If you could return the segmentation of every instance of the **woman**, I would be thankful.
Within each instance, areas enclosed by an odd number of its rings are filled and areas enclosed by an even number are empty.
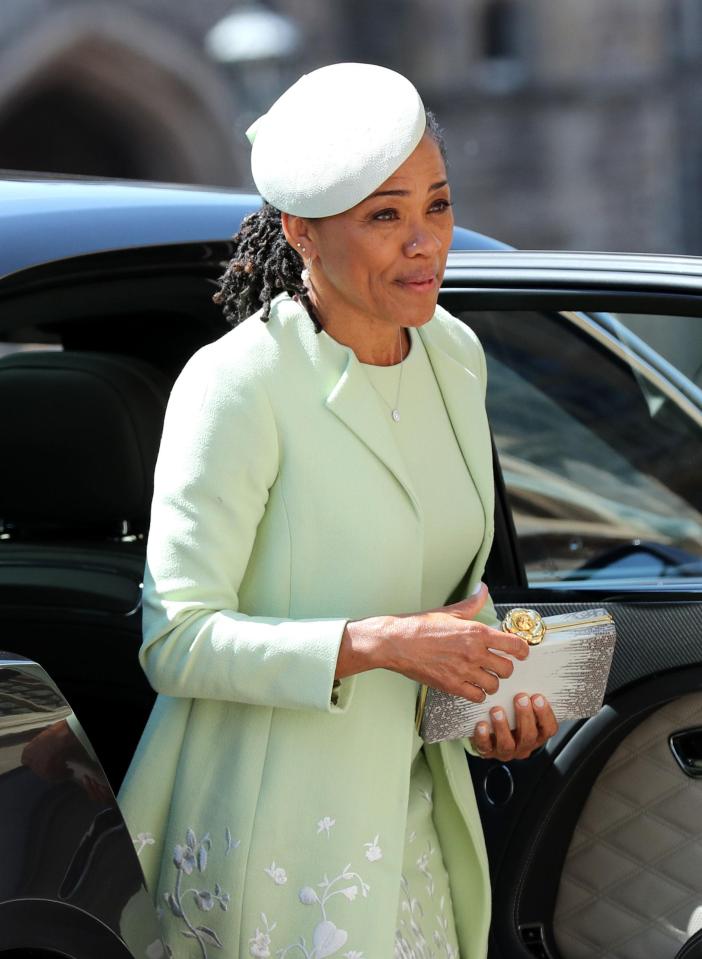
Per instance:
[[[206,956],[217,947],[228,957],[372,958],[485,955],[489,915],[488,869],[479,819],[460,741],[422,748],[413,723],[419,681],[481,702],[528,652],[524,641],[500,632],[481,577],[491,540],[493,498],[483,353],[472,332],[436,305],[454,222],[440,138],[411,83],[388,69],[360,64],[335,64],[301,78],[251,130],[253,176],[268,204],[243,225],[218,298],[237,322],[262,304],[262,309],[192,357],[173,388],[159,454],[144,587],[144,641],[140,659],[159,697],[120,797],[163,919],[165,937],[174,957]],[[516,732],[497,713],[475,733],[476,752],[505,759],[526,756],[556,730],[555,719],[543,698],[518,697]]]

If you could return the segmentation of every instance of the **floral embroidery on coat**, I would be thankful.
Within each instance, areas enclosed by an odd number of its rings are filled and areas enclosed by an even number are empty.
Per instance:
[[[416,862],[417,867],[424,877],[426,881],[426,886],[427,892],[430,897],[434,897],[435,888],[433,875],[429,867],[430,861],[435,854],[436,850],[430,840],[427,840],[427,847],[425,852],[420,855]]]
[[[261,912],[261,919],[264,929],[257,928],[254,936],[249,941],[249,950],[251,955],[257,959],[268,959],[271,955],[270,949],[271,945],[271,934],[276,927],[276,923],[271,924],[265,914]]]
[[[265,873],[271,877],[277,885],[284,885],[287,881],[287,875],[285,869],[276,865],[275,861],[273,861],[270,866],[264,869]]]
[[[225,856],[228,856],[232,850],[234,850],[238,848],[240,844],[240,840],[234,841],[229,827],[226,827],[225,832],[225,841],[226,843]]]
[[[147,845],[154,845],[156,840],[152,833],[148,832],[140,832],[133,841],[137,855],[138,857]]]
[[[256,959],[270,959],[273,948],[278,959],[295,956],[304,959],[326,959],[337,954],[347,943],[349,936],[348,931],[340,927],[329,917],[330,908],[333,898],[340,896],[349,902],[355,902],[360,892],[361,898],[367,898],[371,888],[349,863],[337,875],[330,879],[327,873],[315,886],[309,884],[301,887],[296,895],[301,906],[316,907],[319,911],[319,915],[311,930],[309,942],[307,936],[301,936],[295,941],[279,947],[274,946],[273,933],[277,926],[264,912],[260,914],[261,923],[256,928],[254,935],[249,938],[249,954]],[[287,883],[287,873],[274,861],[264,870],[279,886]],[[335,824],[335,819],[326,816],[317,823],[317,834],[324,832],[329,836],[329,831]],[[375,859],[382,858],[377,835],[372,842],[365,844],[369,861],[374,861],[367,852],[373,849]],[[365,959],[362,951],[352,949],[342,954],[343,959]]]
[[[431,920],[425,921],[424,911],[417,897],[412,897],[406,877],[402,875],[401,886],[401,908],[403,917],[400,921],[395,937],[393,959],[459,959],[459,954],[452,941],[450,925],[446,910],[446,899],[441,895],[438,911],[434,918],[435,927],[430,934],[426,928]]]
[[[333,817],[325,816],[317,822],[317,834],[325,833],[328,839],[329,838],[332,827],[336,824],[336,820]]]
[[[374,862],[383,858],[382,848],[379,845],[379,835],[376,835],[372,841],[364,844],[366,848],[365,857],[370,862]]]
[[[455,931],[453,927],[450,893],[440,853],[431,836],[411,830],[406,835],[404,867],[400,885],[400,907],[394,945],[393,959],[459,959]],[[429,812],[434,808],[431,790],[418,784],[414,795],[421,800],[420,805],[426,810],[424,803],[428,804]]]
[[[199,841],[193,829],[188,828],[184,843],[178,843],[174,846],[172,860],[176,870],[176,876],[172,891],[164,892],[163,898],[169,912],[178,922],[182,936],[197,941],[203,959],[208,959],[208,946],[222,948],[224,944],[215,930],[210,925],[198,924],[199,919],[192,916],[194,908],[203,913],[211,912],[217,905],[221,911],[228,911],[231,899],[216,881],[213,889],[201,888],[204,884],[197,881],[197,877],[204,874],[208,867],[208,856],[212,846],[212,841],[208,832]],[[232,841],[230,833],[227,829],[225,855],[240,844]],[[189,881],[195,884],[185,889],[183,884]]]

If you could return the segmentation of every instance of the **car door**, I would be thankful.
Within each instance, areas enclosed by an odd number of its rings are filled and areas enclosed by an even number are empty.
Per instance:
[[[454,254],[447,270],[442,304],[474,329],[485,347],[488,367],[488,408],[496,450],[496,539],[486,574],[499,613],[520,604],[551,614],[604,606],[615,618],[618,640],[603,709],[589,720],[563,723],[557,735],[528,760],[510,762],[470,760],[488,845],[494,892],[490,959],[673,959],[702,927],[702,396],[702,261],[691,258],[565,254]]]

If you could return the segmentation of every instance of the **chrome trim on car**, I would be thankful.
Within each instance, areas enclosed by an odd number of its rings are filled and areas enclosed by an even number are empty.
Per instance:
[[[663,286],[669,293],[675,286],[702,293],[702,257],[688,256],[568,251],[521,251],[506,251],[452,252],[449,257],[444,281],[464,281],[469,270],[469,281],[481,287],[498,281],[503,292],[505,282],[512,286],[524,283],[530,286],[535,283],[587,289],[604,285],[608,289],[640,291]]]

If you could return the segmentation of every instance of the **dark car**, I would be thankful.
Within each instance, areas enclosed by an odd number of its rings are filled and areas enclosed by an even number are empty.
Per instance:
[[[496,536],[485,577],[500,611],[520,603],[550,614],[604,606],[614,615],[619,637],[604,706],[589,720],[565,723],[544,748],[524,762],[470,761],[490,854],[495,899],[490,958],[702,957],[702,691],[702,261],[696,258],[598,254],[518,252],[479,234],[456,228],[441,296],[441,304],[476,330],[486,349],[489,375],[488,408],[495,439]],[[211,298],[241,217],[261,203],[257,197],[221,190],[4,173],[0,183],[0,375],[2,466],[0,473],[0,611],[5,649],[0,672],[0,835],[7,854],[0,889],[0,949],[44,950],[69,956],[162,956],[153,907],[144,887],[137,856],[151,837],[128,835],[114,799],[154,698],[136,659],[140,638],[140,595],[155,457],[169,388],[190,354],[228,329]]]

